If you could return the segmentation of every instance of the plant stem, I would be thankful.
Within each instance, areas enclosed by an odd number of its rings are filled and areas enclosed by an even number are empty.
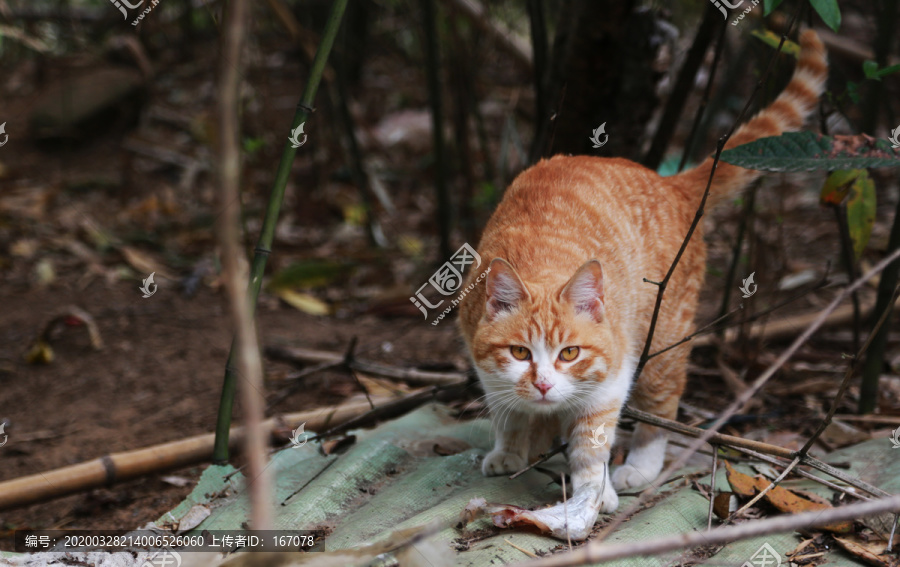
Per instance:
[[[879,378],[883,368],[884,355],[890,324],[885,324],[878,331],[873,339],[868,351],[863,372],[858,410],[860,414],[871,413],[875,410],[877,403]],[[900,278],[900,262],[896,262],[886,267],[880,279],[877,294],[876,305],[872,313],[873,322],[886,311],[894,307],[891,300],[893,292]],[[898,202],[888,244],[887,255],[895,250],[900,249],[900,194],[898,194]]]
[[[248,291],[251,315],[253,316],[268,256],[270,254],[277,222],[293,160],[297,152],[291,143],[285,143],[267,207],[262,228],[252,261]],[[313,110],[312,105],[347,4],[347,0],[335,0],[310,71],[309,79],[302,95],[293,119],[291,130],[305,122]],[[212,462],[219,464],[227,462],[229,456],[228,442],[236,383],[236,350],[234,340],[230,350],[226,368],[216,427],[216,438]]]

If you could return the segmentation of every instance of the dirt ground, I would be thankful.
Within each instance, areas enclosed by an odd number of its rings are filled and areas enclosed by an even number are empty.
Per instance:
[[[104,134],[49,148],[17,133],[27,130],[28,107],[38,89],[35,70],[26,63],[15,70],[22,85],[7,84],[3,111],[12,142],[0,152],[0,418],[7,421],[8,443],[0,449],[0,482],[116,453],[213,431],[231,333],[224,298],[213,267],[202,274],[195,295],[186,295],[181,282],[204,265],[214,266],[214,182],[206,173],[185,190],[179,186],[181,171],[129,153],[124,142],[135,131],[157,144],[196,149],[204,145],[168,124],[143,120],[139,127],[115,125]],[[427,151],[382,156],[391,168],[390,191],[399,213],[380,216],[392,246],[379,251],[368,246],[364,231],[347,211],[360,203],[343,169],[338,143],[321,143],[296,159],[268,273],[309,258],[352,259],[357,270],[306,290],[335,309],[332,316],[315,316],[290,307],[269,291],[264,291],[257,312],[262,345],[283,344],[341,352],[358,337],[357,357],[405,366],[467,368],[453,319],[434,327],[424,322],[407,299],[429,275],[437,256],[430,169],[419,161]],[[756,271],[760,292],[751,308],[758,311],[794,293],[777,289],[782,277],[812,270],[820,276],[831,261],[833,281],[842,281],[833,213],[817,204],[822,175],[771,175],[759,189],[757,220],[738,277]],[[12,530],[48,528],[133,528],[155,519],[185,498],[205,464],[0,513],[0,549],[9,549]],[[851,350],[849,325],[821,332],[776,379],[744,420],[730,427],[733,434],[756,430],[803,435],[824,414],[844,368],[840,354]],[[290,64],[268,69],[252,114],[253,129],[268,145],[249,160],[244,205],[248,249],[252,249],[282,141],[280,133],[299,91],[300,65]],[[708,348],[695,351],[684,419],[691,421],[720,409],[733,395],[722,375],[754,376],[777,355],[777,343],[748,342],[731,348],[720,359]],[[163,51],[163,74],[172,85],[150,88],[144,109],[174,106],[185,116],[209,127],[210,98],[173,97],[172,92],[195,93],[212,84],[211,70]],[[711,263],[698,321],[711,321],[717,314],[742,204],[730,203],[706,219]],[[353,378],[335,371],[311,375],[305,387],[272,410],[273,415],[337,403],[360,391]],[[51,331],[45,345],[52,349],[52,361],[26,360],[47,325],[74,305],[93,317],[103,341],[102,351],[93,348],[85,327],[69,316]],[[872,264],[884,248],[896,195],[884,189],[870,248],[862,262]],[[375,72],[364,77],[361,92],[370,92],[360,115],[387,113],[388,92]],[[835,292],[834,286],[806,296],[774,315],[770,321],[821,308]],[[41,72],[54,81],[104,63],[93,60],[56,62]],[[893,370],[881,404],[882,413],[900,415],[900,393]],[[280,391],[289,365],[266,361],[267,395]],[[144,265],[160,266],[157,293],[144,299],[139,290]],[[282,43],[261,44],[251,78],[262,74],[262,61],[288,51]],[[407,99],[423,105],[423,82],[411,80]],[[306,132],[327,131],[324,117],[313,119]],[[877,177],[878,188],[896,187],[896,178]],[[854,386],[842,413],[852,412],[858,390]],[[503,99],[506,87],[492,85],[488,97]],[[171,474],[189,483],[180,487],[162,479]],[[200,47],[208,59],[214,52],[213,42]],[[892,335],[890,350],[897,357],[899,337]],[[373,69],[387,63],[374,53]],[[517,88],[526,93],[530,87],[526,77]]]

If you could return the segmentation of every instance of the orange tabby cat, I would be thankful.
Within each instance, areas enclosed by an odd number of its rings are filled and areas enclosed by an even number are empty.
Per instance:
[[[475,286],[461,306],[460,327],[486,394],[494,425],[495,447],[483,460],[484,475],[506,474],[520,469],[548,448],[555,434],[566,438],[575,500],[587,502],[586,527],[568,535],[583,540],[600,511],[610,513],[619,506],[616,491],[651,483],[662,469],[667,440],[664,430],[638,423],[625,464],[617,469],[607,483],[607,466],[621,408],[627,399],[636,408],[674,420],[685,383],[689,343],[651,359],[634,385],[631,379],[646,338],[658,288],[642,280],[662,281],[686,234],[699,204],[712,167],[712,157],[690,171],[666,178],[630,160],[558,155],[524,171],[513,182],[486,227],[477,252],[491,267],[484,285]],[[806,31],[800,35],[801,53],[793,78],[775,102],[735,132],[727,148],[799,128],[817,102],[828,74],[825,50],[815,31]],[[658,351],[691,333],[698,296],[704,278],[706,251],[700,224],[668,285],[650,352]],[[730,196],[758,177],[758,172],[719,162],[709,197],[710,205]],[[467,286],[477,274],[471,270]]]

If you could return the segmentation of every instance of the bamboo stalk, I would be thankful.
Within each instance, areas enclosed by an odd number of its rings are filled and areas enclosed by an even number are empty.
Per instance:
[[[152,474],[176,469],[208,461],[213,453],[215,433],[208,433],[200,435],[143,448],[114,454],[45,472],[0,482],[0,511],[28,505]],[[284,415],[266,420],[260,426],[267,431],[282,424],[292,428],[304,423],[306,429],[313,431],[349,421],[370,411],[369,402],[364,400],[345,404]],[[233,426],[228,433],[230,447],[238,447],[244,440],[246,428]],[[395,399],[387,396],[373,399],[375,404],[385,404]]]
[[[297,152],[291,143],[285,143],[266,211],[250,272],[250,282],[248,292],[251,314],[254,312],[261,285],[267,259],[271,251],[276,226],[293,160]],[[348,0],[335,0],[310,72],[309,78],[296,110],[291,127],[292,131],[307,120],[313,110],[312,106]],[[230,350],[226,368],[216,427],[216,438],[213,459],[217,464],[227,462],[229,455],[229,436],[234,397],[236,388],[236,348],[233,340]]]

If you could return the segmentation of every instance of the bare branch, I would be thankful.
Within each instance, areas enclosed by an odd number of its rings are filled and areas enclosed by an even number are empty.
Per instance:
[[[900,494],[883,499],[851,504],[847,506],[792,515],[785,515],[716,529],[709,531],[684,533],[649,541],[644,540],[618,544],[605,544],[595,540],[573,551],[518,564],[524,567],[555,567],[593,564],[620,558],[657,555],[665,552],[707,544],[724,544],[756,537],[830,524],[888,512],[900,512]]]

